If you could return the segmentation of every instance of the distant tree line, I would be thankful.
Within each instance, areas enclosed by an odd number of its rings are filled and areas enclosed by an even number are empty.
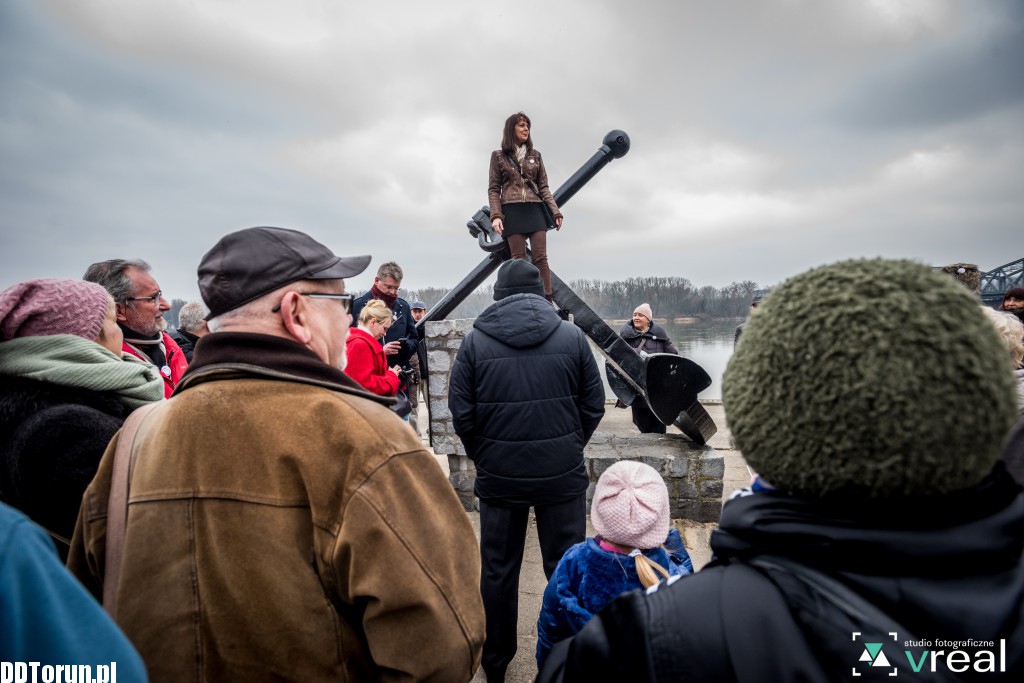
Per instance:
[[[760,288],[754,281],[735,282],[721,288],[710,286],[695,287],[688,279],[679,277],[637,277],[619,281],[583,280],[570,281],[569,287],[601,317],[607,319],[626,319],[638,305],[645,302],[650,304],[656,318],[692,317],[703,318],[742,317],[748,313],[754,291]],[[460,304],[448,318],[475,318],[488,306],[493,303],[493,286],[487,285],[477,289]],[[403,290],[402,295],[407,301],[422,300],[430,308],[448,293],[449,289],[432,287],[415,290]]]
[[[753,293],[760,287],[753,281],[734,282],[722,288],[707,286],[696,287],[686,277],[637,277],[619,281],[576,280],[569,283],[574,292],[603,319],[627,319],[639,303],[650,303],[656,318],[694,317],[699,318],[720,318],[743,317],[748,314]],[[454,319],[467,319],[476,317],[493,302],[493,285],[485,285],[472,292],[448,317]],[[401,294],[406,301],[422,300],[430,309],[449,292],[451,288],[428,287],[415,290],[402,289]],[[170,327],[176,327],[180,310],[186,302],[181,299],[171,299],[171,309],[164,315]]]

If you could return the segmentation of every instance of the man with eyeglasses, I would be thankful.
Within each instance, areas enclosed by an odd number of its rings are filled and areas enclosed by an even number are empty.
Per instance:
[[[302,232],[261,226],[226,235],[203,258],[198,269],[200,294],[210,310],[210,333],[197,341],[194,360],[173,397],[146,416],[134,444],[120,577],[116,586],[118,623],[144,658],[152,680],[469,680],[479,665],[484,634],[483,605],[474,579],[481,571],[473,529],[450,483],[416,436],[387,408],[394,400],[369,393],[343,373],[352,299],[343,281],[365,270],[370,256],[340,257]],[[103,592],[114,440],[85,496],[68,566],[99,597]]]
[[[399,365],[407,378],[413,376],[410,360],[417,353],[419,338],[416,329],[416,321],[407,302],[397,295],[404,275],[400,266],[394,262],[386,262],[379,267],[371,289],[353,301],[353,319],[357,320],[364,305],[371,299],[383,300],[392,312],[392,324],[383,338],[382,343],[389,366]],[[410,387],[406,379],[402,379],[401,390],[405,391],[414,407],[413,387]],[[409,417],[415,431],[415,411]]]
[[[82,279],[100,284],[110,293],[116,303],[116,319],[123,333],[123,344],[122,351],[156,367],[164,380],[166,397],[170,396],[187,368],[188,360],[175,340],[166,332],[167,324],[162,314],[171,308],[151,272],[151,265],[140,259],[112,259],[90,265]]]

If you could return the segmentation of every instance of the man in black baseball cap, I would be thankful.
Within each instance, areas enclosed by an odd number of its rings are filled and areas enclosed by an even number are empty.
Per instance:
[[[365,270],[370,256],[340,257],[305,233],[261,226],[226,235],[203,257],[198,270],[200,292],[211,312],[208,334],[197,342],[193,362],[172,398],[147,416],[134,445],[126,532],[117,595],[117,621],[144,658],[153,678],[244,679],[261,670],[289,680],[359,680],[389,676],[414,680],[469,680],[479,664],[485,629],[479,587],[465,578],[480,576],[480,563],[473,530],[453,489],[417,436],[386,406],[394,400],[369,393],[343,373],[345,340],[352,317],[344,280]],[[107,538],[106,515],[112,478],[112,448],[108,451],[85,498],[69,561],[71,570],[98,596],[102,596]],[[401,568],[401,581],[380,580]]]

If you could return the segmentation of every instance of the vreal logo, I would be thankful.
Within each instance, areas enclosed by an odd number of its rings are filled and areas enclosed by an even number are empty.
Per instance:
[[[858,665],[852,668],[852,676],[859,677],[862,675],[858,668],[858,666],[878,667],[891,668],[887,676],[893,677],[898,676],[898,668],[892,665],[886,656],[883,647],[883,643],[877,642],[864,642],[864,650],[858,661]],[[852,632],[852,638],[855,643],[862,634],[859,632]],[[898,636],[897,632],[888,632],[894,642],[898,642]]]
[[[997,641],[966,639],[958,640],[936,639],[907,640],[902,645],[902,652],[897,632],[888,632],[896,646],[897,665],[906,657],[909,668],[903,667],[905,672],[920,673],[925,672],[934,673],[943,669],[956,674],[972,670],[981,673],[1006,673],[1006,642],[1004,638]],[[885,653],[882,642],[867,642],[861,640],[862,632],[852,632],[852,640],[863,644],[864,648],[856,664],[852,669],[852,676],[861,677],[863,671],[879,674],[885,670],[889,677],[899,676],[899,668]]]

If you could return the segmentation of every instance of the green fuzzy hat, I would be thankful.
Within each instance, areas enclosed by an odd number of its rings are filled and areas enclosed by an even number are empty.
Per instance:
[[[950,278],[913,262],[876,259],[847,261],[812,269],[774,288],[748,322],[723,377],[723,401],[735,441],[748,463],[771,484],[794,495],[818,499],[914,497],[940,494],[973,486],[988,474],[1017,415],[1014,381],[1000,337],[981,312],[977,298]]]

